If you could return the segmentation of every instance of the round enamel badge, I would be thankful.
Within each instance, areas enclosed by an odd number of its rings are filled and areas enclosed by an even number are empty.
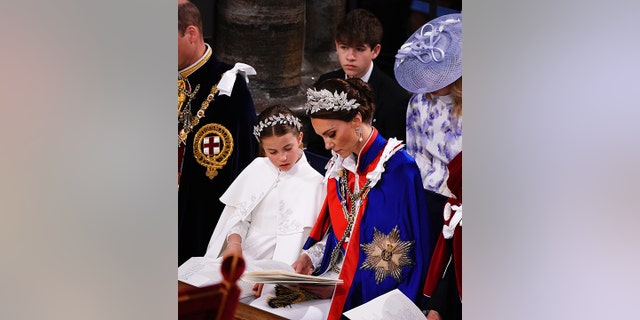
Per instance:
[[[212,180],[217,174],[217,170],[224,167],[233,150],[233,139],[231,133],[224,126],[215,123],[205,125],[198,130],[194,137],[193,144],[193,151],[196,161],[201,165],[207,168],[206,175]]]

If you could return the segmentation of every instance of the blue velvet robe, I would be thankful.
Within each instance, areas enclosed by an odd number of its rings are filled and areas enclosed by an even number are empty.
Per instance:
[[[422,298],[422,290],[434,244],[430,234],[431,227],[420,172],[413,158],[402,149],[393,154],[386,164],[384,172],[375,186],[371,188],[355,223],[350,241],[342,247],[342,253],[349,248],[339,276],[344,281],[344,285],[338,285],[332,301],[328,319],[339,319],[342,313],[397,288],[415,302]],[[332,251],[339,242],[345,228],[346,222],[340,203],[339,184],[337,178],[328,178],[327,197],[318,219],[304,248],[307,249],[320,240],[328,232],[328,237],[321,266],[313,274],[322,274],[328,269]],[[383,276],[380,282],[376,280],[376,268],[367,267],[367,259],[375,259],[375,254],[367,253],[366,248],[371,249],[374,243],[374,234],[378,233],[378,238],[386,241],[376,243],[390,243],[388,237],[395,228],[399,235],[399,240],[392,244],[404,243],[393,256],[401,261],[399,272],[395,277],[384,269],[380,270]],[[374,169],[386,144],[386,140],[374,130],[373,136],[364,148],[358,167],[360,186],[364,185],[366,173]],[[348,174],[349,187],[352,191],[355,178],[352,172]]]

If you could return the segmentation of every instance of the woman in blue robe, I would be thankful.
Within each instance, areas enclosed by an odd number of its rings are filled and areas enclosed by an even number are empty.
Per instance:
[[[328,79],[307,92],[306,114],[310,117],[315,132],[323,138],[326,148],[331,150],[333,155],[327,167],[327,196],[302,253],[293,266],[298,273],[341,278],[344,284],[335,286],[327,319],[340,319],[343,313],[397,288],[413,301],[418,302],[422,297],[422,290],[433,247],[430,222],[420,172],[413,158],[407,154],[401,141],[392,138],[386,141],[370,123],[374,110],[373,95],[369,86],[359,79]],[[320,298],[332,296],[327,290],[313,290]]]

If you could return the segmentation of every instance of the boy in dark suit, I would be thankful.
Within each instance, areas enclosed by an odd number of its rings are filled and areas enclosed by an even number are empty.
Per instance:
[[[359,78],[366,82],[372,87],[375,97],[375,112],[372,120],[372,124],[384,138],[394,137],[404,141],[406,136],[406,110],[411,94],[401,87],[394,79],[390,77],[374,64],[373,60],[380,54],[383,30],[380,22],[374,14],[364,9],[355,9],[350,11],[338,25],[335,34],[335,45],[341,69],[323,74],[314,85],[314,87],[326,79],[335,78]],[[307,139],[307,149],[313,152],[330,157],[330,152],[325,149],[322,139],[313,132],[309,132],[304,135]],[[306,129],[312,126],[305,126]]]

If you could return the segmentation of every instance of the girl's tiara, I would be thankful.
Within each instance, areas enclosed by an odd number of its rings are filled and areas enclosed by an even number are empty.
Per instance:
[[[260,134],[265,128],[279,124],[295,126],[300,131],[302,126],[297,117],[289,114],[285,114],[279,113],[271,116],[259,122],[254,128],[253,134],[259,141]]]

